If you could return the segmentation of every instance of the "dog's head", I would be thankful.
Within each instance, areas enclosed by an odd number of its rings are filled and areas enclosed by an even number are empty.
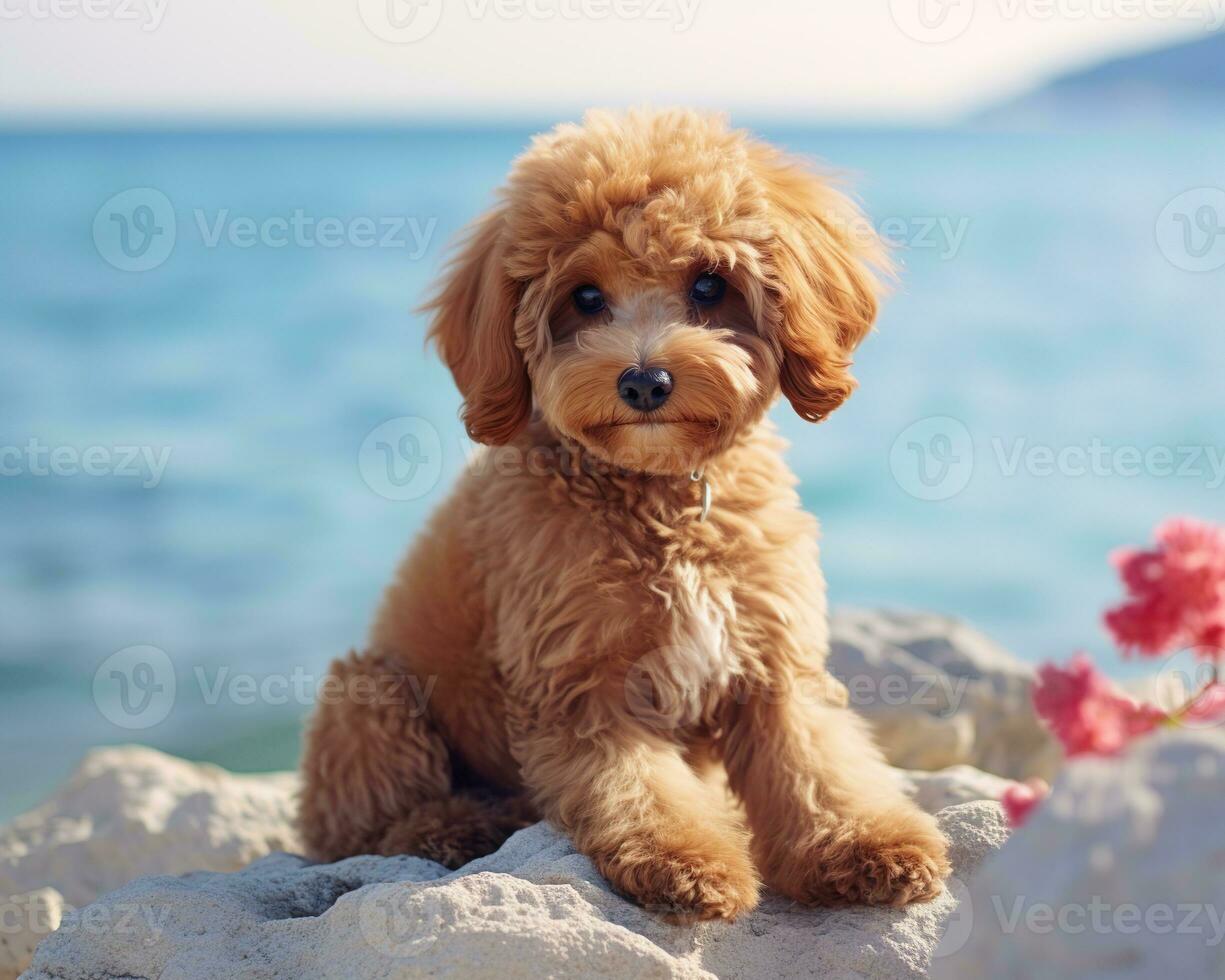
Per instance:
[[[684,111],[589,114],[582,126],[565,125],[537,139],[515,165],[497,206],[470,231],[430,306],[435,314],[431,332],[465,399],[463,418],[472,438],[495,445],[510,442],[536,409],[551,428],[616,466],[660,474],[686,474],[729,446],[739,431],[757,422],[780,391],[806,420],[819,421],[839,406],[856,386],[849,372],[853,351],[871,327],[877,308],[877,277],[888,261],[859,211],[824,178],[715,119]]]

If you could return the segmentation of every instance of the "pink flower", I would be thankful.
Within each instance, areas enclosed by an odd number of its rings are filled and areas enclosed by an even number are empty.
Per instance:
[[[1137,736],[1148,732],[1166,720],[1166,714],[1152,705],[1138,703],[1118,690],[1106,677],[1096,670],[1087,655],[1077,654],[1065,668],[1050,663],[1040,667],[1033,695],[1035,710],[1061,742],[1068,757],[1086,754],[1110,755],[1116,753]]]
[[[1225,528],[1185,518],[1165,521],[1155,531],[1156,547],[1151,550],[1123,549],[1111,556],[1128,592],[1128,599],[1105,614],[1105,624],[1123,651],[1155,656],[1181,648],[1197,648],[1204,657],[1217,658],[1225,647]]]
[[[1005,789],[1000,799],[1010,826],[1019,827],[1025,822],[1032,811],[1050,792],[1050,786],[1042,779],[1034,778],[1022,783],[1014,783]]]

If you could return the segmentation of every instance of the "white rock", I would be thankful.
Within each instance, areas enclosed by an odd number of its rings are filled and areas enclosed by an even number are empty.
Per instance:
[[[233,871],[274,850],[298,850],[299,840],[293,826],[295,775],[239,776],[212,765],[191,763],[142,747],[117,747],[91,751],[72,778],[47,803],[19,817],[0,830],[0,980],[11,978],[27,964],[34,942],[58,925],[62,910],[79,907],[141,875],[175,873],[193,870]]]
[[[18,895],[0,897],[0,977],[8,980],[29,964],[37,945],[48,934],[60,926],[65,909],[63,898],[57,890],[49,887],[34,890]]]
[[[983,772],[967,765],[960,765],[933,772],[917,770],[907,771],[902,774],[910,795],[924,810],[935,813],[949,806],[979,800],[999,800],[1007,787],[1012,785],[1012,781],[992,774]]]
[[[105,897],[43,942],[37,952],[28,980],[93,976],[160,976],[177,980],[212,980],[216,977],[311,978],[442,977],[498,980],[583,977],[729,978],[843,976],[875,978],[923,977],[956,900],[946,894],[930,903],[902,909],[807,909],[768,894],[757,911],[734,924],[669,925],[614,894],[586,858],[575,852],[566,838],[542,823],[515,834],[500,851],[452,873],[421,859],[362,857],[317,867],[289,855],[271,855],[238,874],[143,878]],[[952,843],[953,864],[961,878],[970,878],[978,865],[1007,836],[997,804],[973,801],[943,810],[939,818]]]
[[[1036,775],[1050,780],[1061,764],[1061,752],[1032,709],[1033,671],[978,632],[955,620],[930,614],[845,610],[833,614],[829,670],[847,686],[851,705],[870,720],[891,763],[904,768],[930,770],[965,764],[1018,781]]]
[[[1075,760],[1062,771],[1051,794],[1001,852],[988,861],[968,887],[968,894],[942,947],[935,975],[950,978],[976,977],[1113,978],[1120,980],[1218,980],[1225,975],[1225,741],[1219,729],[1199,732],[1171,731],[1137,741],[1120,758]]]

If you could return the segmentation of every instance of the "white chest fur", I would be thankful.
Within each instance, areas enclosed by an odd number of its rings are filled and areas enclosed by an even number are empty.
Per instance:
[[[704,720],[727,691],[738,670],[738,660],[733,647],[730,628],[735,622],[735,608],[729,589],[713,587],[705,580],[699,566],[682,561],[671,568],[667,585],[660,590],[668,603],[669,629],[667,642],[638,661],[631,673],[627,687],[631,710],[653,726],[670,730],[694,725]]]

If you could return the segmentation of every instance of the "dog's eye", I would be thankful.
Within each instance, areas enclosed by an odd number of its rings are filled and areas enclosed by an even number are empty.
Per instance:
[[[605,309],[606,305],[604,297],[599,288],[593,285],[587,284],[575,289],[572,295],[573,301],[577,309],[585,315],[596,315]]]
[[[691,301],[700,306],[711,306],[721,301],[725,295],[727,283],[721,276],[713,272],[706,272],[699,276],[694,283],[689,294]]]

